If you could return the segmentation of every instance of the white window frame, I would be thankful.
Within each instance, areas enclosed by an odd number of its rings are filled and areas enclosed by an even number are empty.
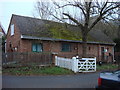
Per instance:
[[[14,34],[14,24],[12,24],[11,27],[11,36],[15,35]]]

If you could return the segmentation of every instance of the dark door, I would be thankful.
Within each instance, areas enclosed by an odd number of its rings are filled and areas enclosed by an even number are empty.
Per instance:
[[[104,59],[105,56],[104,49],[104,47],[101,47],[101,61],[104,61],[105,57]]]

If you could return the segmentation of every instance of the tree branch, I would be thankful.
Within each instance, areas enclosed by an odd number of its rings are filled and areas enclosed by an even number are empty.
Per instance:
[[[86,13],[85,22],[85,27],[89,28],[88,27],[90,15],[90,11],[91,5],[92,2],[86,2],[86,7],[85,5],[86,9]]]
[[[102,12],[105,7],[105,6],[107,6],[107,5],[102,6],[104,7],[103,9],[101,9],[101,11],[100,11],[100,16],[92,24],[90,27],[89,30],[91,30],[100,20],[103,19],[103,17],[106,13],[108,13],[110,10],[112,10],[120,6],[119,5],[116,5],[115,7],[112,7],[106,10],[106,11]],[[101,12],[102,12],[102,13]]]
[[[102,16],[99,16],[92,24],[89,28],[89,32],[101,19],[102,19]]]
[[[68,6],[72,6],[77,7],[81,10],[85,17],[86,17],[86,14],[84,10],[83,6],[81,6],[78,4],[66,4],[62,6],[61,6],[56,3],[54,3],[58,8],[55,9],[63,8]]]
[[[80,26],[81,30],[83,27],[84,26],[80,23],[74,18],[68,14],[67,13],[63,13],[63,15],[67,16],[68,18],[74,22],[79,26]]]
[[[111,10],[116,9],[114,8],[120,7],[120,5],[116,5],[115,7],[112,7],[103,12],[101,15],[104,15]]]
[[[101,8],[100,14],[102,14],[103,11],[107,5],[108,2],[105,2],[104,6]]]

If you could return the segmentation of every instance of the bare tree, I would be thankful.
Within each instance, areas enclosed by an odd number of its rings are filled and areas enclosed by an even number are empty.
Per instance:
[[[119,7],[119,5],[116,5],[115,2],[108,2],[108,0],[107,0],[103,2],[99,2],[96,0],[92,1],[94,0],[88,0],[90,1],[84,0],[68,0],[62,1],[62,4],[61,2],[57,2],[54,0],[53,0],[54,8],[56,12],[57,13],[53,12],[49,12],[52,16],[58,19],[58,20],[65,21],[68,23],[69,23],[68,20],[69,20],[73,22],[73,24],[79,27],[81,31],[82,35],[82,39],[83,43],[82,48],[83,46],[83,57],[86,57],[87,49],[87,40],[88,32],[93,29],[98,22],[102,20],[109,21],[107,20],[111,18],[109,17],[116,13],[115,9]],[[59,15],[54,15],[59,12],[60,12]],[[92,21],[91,20],[92,17],[95,17]],[[60,17],[62,14],[62,18]],[[67,20],[63,20],[63,19],[67,19]],[[74,10],[74,11],[71,10],[75,9]],[[63,11],[61,10],[64,9]]]
[[[35,5],[35,7],[34,5],[35,11],[33,12],[33,16],[36,17],[35,15],[37,12],[37,18],[39,16],[40,19],[53,20],[54,21],[63,22],[64,21],[62,12],[64,12],[64,9],[63,8],[59,9],[56,9],[56,6],[53,4],[54,3],[49,0],[45,1],[47,0],[38,0]]]
[[[37,15],[42,19],[46,19],[46,20],[50,19],[50,12],[52,12],[53,8],[51,5],[52,4],[48,1],[42,0],[38,1],[37,1],[34,7],[36,12],[37,12]],[[35,13],[35,12],[34,11],[34,13]]]

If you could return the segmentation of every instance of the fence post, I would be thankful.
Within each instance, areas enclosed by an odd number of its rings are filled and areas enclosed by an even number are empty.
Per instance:
[[[75,58],[77,57],[72,57],[73,62],[72,67],[72,71],[73,69],[74,73],[78,72],[78,59]]]
[[[55,55],[56,57],[58,53],[52,52],[52,65],[55,65]]]
[[[55,66],[57,66],[57,56],[55,56]]]
[[[96,57],[94,58],[95,60],[95,72],[96,70]]]

